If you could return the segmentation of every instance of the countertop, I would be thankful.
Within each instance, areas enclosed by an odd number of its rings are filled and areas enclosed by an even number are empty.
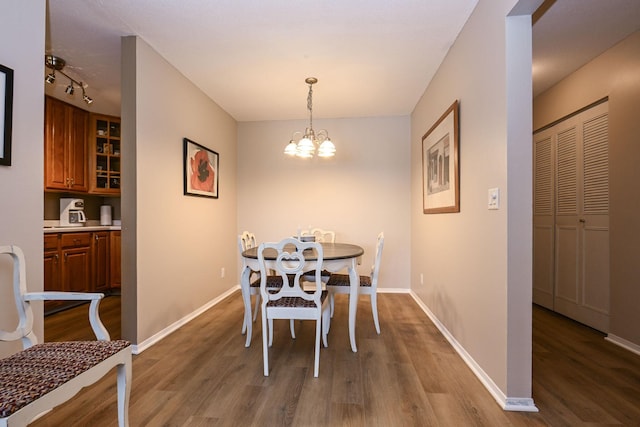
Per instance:
[[[43,228],[43,232],[46,234],[50,233],[73,232],[107,231],[117,231],[121,230],[121,221],[113,221],[113,224],[110,226],[103,226],[99,224],[99,221],[94,221],[88,220],[84,226],[72,227],[63,227],[59,226],[59,221],[45,221]]]

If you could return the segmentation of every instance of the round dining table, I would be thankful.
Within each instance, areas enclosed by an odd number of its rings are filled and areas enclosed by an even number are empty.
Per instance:
[[[356,268],[359,263],[364,252],[363,248],[357,245],[345,243],[323,243],[323,261],[320,269],[335,273],[347,269],[350,280],[349,309],[349,334],[352,351],[357,353],[355,334],[359,284],[359,276]],[[241,278],[241,287],[245,310],[245,321],[247,326],[245,347],[250,347],[252,333],[251,299],[250,292],[250,278],[252,271],[259,271],[258,247],[253,247],[242,252],[243,264]],[[267,269],[275,269],[276,250],[267,249],[263,254]],[[316,262],[317,258],[311,253],[305,255],[305,270],[312,270],[317,268]]]

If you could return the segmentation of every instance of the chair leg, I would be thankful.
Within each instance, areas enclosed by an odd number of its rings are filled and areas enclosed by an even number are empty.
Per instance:
[[[334,299],[334,293],[330,291],[329,295],[330,313],[330,317],[333,318],[334,314],[334,304],[335,306]]]
[[[241,334],[244,335],[247,331],[247,321],[246,311],[245,312],[245,316],[243,317],[243,321]],[[246,310],[246,308],[244,309]]]
[[[377,306],[377,293],[373,293],[370,295],[371,299],[371,303],[374,322],[377,334],[380,334],[380,329],[378,313]]]
[[[117,366],[117,379],[118,423],[119,427],[129,427],[129,419],[128,414],[131,384],[132,368],[130,363],[126,363]]]
[[[319,371],[319,359],[320,347],[321,325],[321,319],[316,319],[316,335],[315,344],[314,367],[314,377],[318,377]]]
[[[269,337],[269,347],[271,347],[273,342],[273,319],[269,319],[268,321]]]
[[[268,340],[271,340],[272,334],[269,335],[269,338],[267,338],[267,331],[270,327],[272,330],[272,319],[268,320],[269,324],[268,326],[267,322],[266,310],[262,310],[262,327],[263,331],[262,335],[263,341],[263,356],[264,376],[269,376],[269,371],[268,354],[270,343],[268,343]]]
[[[327,337],[330,327],[330,310],[328,309],[324,309],[322,315],[322,334],[323,344],[325,348],[328,347],[328,341]]]
[[[296,339],[295,330],[295,324],[294,319],[290,319],[290,327],[291,335],[292,339]]]
[[[255,322],[257,318],[257,315],[260,303],[261,298],[260,294],[256,294],[255,301],[255,305],[253,317],[253,322]]]

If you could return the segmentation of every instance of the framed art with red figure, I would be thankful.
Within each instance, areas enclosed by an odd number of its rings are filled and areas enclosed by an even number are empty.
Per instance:
[[[191,140],[184,138],[184,157],[183,161],[184,169],[184,194],[193,196],[218,198],[218,190],[219,176],[218,172],[219,162],[219,155],[218,153]]]

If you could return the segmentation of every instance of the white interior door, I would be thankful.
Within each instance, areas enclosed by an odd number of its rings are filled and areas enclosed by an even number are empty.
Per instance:
[[[554,290],[554,240],[555,218],[554,208],[555,202],[555,175],[554,166],[555,162],[553,144],[553,129],[548,129],[534,135],[534,196],[533,231],[533,302],[553,310]]]
[[[604,102],[573,116],[538,134],[533,138],[536,157],[534,184],[534,302],[542,305],[604,332],[608,332],[609,322],[609,235],[608,140],[608,103]],[[549,203],[551,199],[552,215],[548,213]]]

